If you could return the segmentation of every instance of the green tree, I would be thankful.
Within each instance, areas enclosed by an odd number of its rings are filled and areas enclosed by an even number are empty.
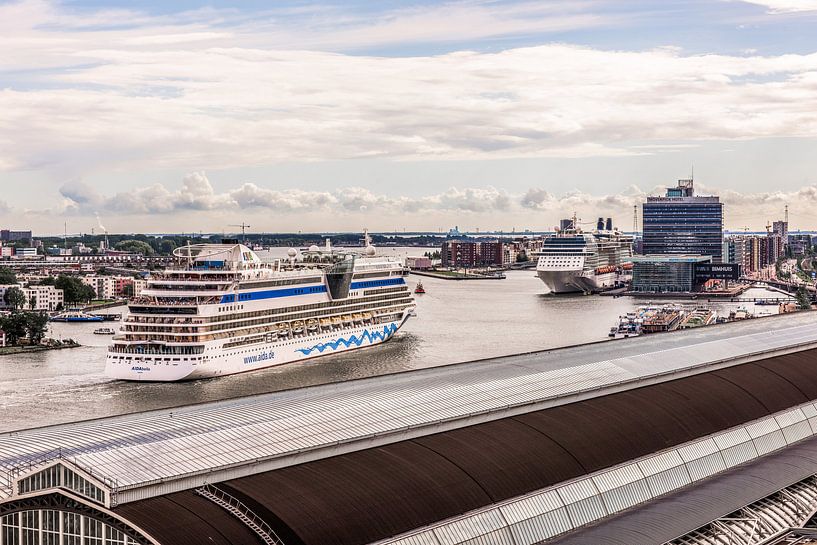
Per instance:
[[[167,255],[171,254],[177,246],[175,242],[171,239],[163,239],[160,244],[160,252]]]
[[[129,298],[133,296],[134,291],[134,287],[132,283],[129,283],[124,285],[122,289],[123,295],[124,296]]]
[[[129,240],[124,240],[116,244],[115,247],[118,250],[137,253],[147,256],[153,254],[154,252],[153,248],[147,242],[131,239]]]
[[[39,344],[46,335],[48,324],[48,317],[46,314],[38,312],[24,312],[25,324],[25,328],[31,344]]]
[[[0,316],[0,326],[6,334],[7,345],[8,344],[12,346],[18,344],[19,340],[26,335],[26,320],[24,314],[15,312],[5,316]]]
[[[29,308],[30,310],[34,310],[36,306],[37,302],[37,300],[36,296],[32,295],[29,299]]]
[[[10,287],[5,291],[4,298],[4,302],[15,311],[22,308],[25,304],[26,298],[24,294],[20,288],[16,287]]]
[[[84,284],[80,287],[80,302],[89,302],[97,297],[97,293],[91,286]]]
[[[811,309],[811,300],[808,293],[804,287],[800,287],[797,291],[795,297],[801,309]]]
[[[78,278],[61,274],[55,281],[55,288],[63,290],[64,299],[66,304],[74,304],[87,302],[96,297],[94,289],[84,283]]]
[[[0,284],[8,285],[9,284],[17,284],[17,279],[16,274],[10,268],[6,267],[0,267]]]

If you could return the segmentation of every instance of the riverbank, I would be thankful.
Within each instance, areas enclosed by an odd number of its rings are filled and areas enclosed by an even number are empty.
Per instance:
[[[92,312],[98,310],[108,309],[120,306],[127,304],[128,299],[120,299],[111,301],[99,303],[91,303],[81,308],[85,312]]]
[[[410,270],[411,274],[421,276],[446,280],[494,280],[505,279],[506,275],[502,273],[494,274],[481,274],[472,272],[470,273],[465,273],[458,271],[422,271]]]
[[[8,346],[0,347],[0,356],[9,355],[24,354],[72,348],[83,346],[78,343],[71,341],[54,341],[60,344],[39,345],[29,346],[30,345]]]

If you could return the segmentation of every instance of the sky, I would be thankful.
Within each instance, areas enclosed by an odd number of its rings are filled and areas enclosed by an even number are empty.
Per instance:
[[[789,206],[792,229],[817,229],[817,0],[621,0],[342,2],[24,0],[0,3],[0,227],[33,229],[35,233],[126,232],[229,232],[245,221],[253,232],[439,230],[546,230],[574,213],[586,221],[610,215],[621,229],[632,230],[634,205],[693,173],[698,193],[722,196],[727,229],[761,229]]]

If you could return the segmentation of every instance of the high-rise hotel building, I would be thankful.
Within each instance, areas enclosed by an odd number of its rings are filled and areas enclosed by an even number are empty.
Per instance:
[[[642,208],[643,228],[643,254],[648,255],[703,255],[712,257],[712,261],[718,263],[723,261],[723,206],[718,196],[695,196],[692,179],[678,181],[677,187],[667,188],[666,197],[648,197]]]

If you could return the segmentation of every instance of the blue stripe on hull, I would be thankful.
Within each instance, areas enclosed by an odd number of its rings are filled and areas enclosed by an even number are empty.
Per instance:
[[[318,286],[314,286],[295,288],[290,288],[241,293],[237,295],[231,294],[222,296],[220,303],[227,303],[253,301],[274,298],[286,297],[319,293],[327,293],[327,288],[323,285]],[[401,277],[382,280],[355,282],[351,284],[350,289],[362,289],[405,284],[405,280]]]

